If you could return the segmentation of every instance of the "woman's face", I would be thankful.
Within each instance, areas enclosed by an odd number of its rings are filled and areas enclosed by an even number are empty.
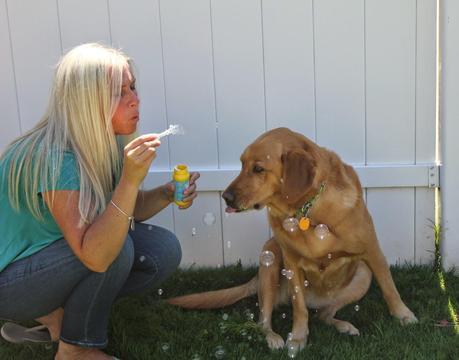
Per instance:
[[[121,94],[120,100],[117,108],[112,118],[112,126],[116,135],[128,135],[134,133],[137,128],[137,124],[139,120],[139,100],[136,89],[135,80],[128,69],[123,70],[123,76]]]

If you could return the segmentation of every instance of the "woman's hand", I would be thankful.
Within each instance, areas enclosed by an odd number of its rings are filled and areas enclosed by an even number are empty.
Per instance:
[[[196,181],[200,176],[199,172],[191,172],[190,174],[189,185],[184,191],[184,196],[183,201],[189,203],[191,203],[190,204],[184,207],[179,206],[179,209],[185,209],[192,205],[193,200],[197,197],[196,186]],[[172,181],[166,184],[166,186],[167,196],[170,202],[173,202],[174,200],[175,185],[173,181]]]
[[[146,134],[136,138],[126,145],[124,149],[124,155],[123,176],[125,180],[137,186],[139,186],[147,174],[151,164],[156,157],[156,148],[160,146],[161,144],[157,134]]]

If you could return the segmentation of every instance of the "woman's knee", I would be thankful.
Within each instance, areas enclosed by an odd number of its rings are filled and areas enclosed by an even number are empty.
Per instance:
[[[124,274],[127,276],[131,271],[133,265],[134,257],[134,248],[132,239],[128,235],[126,240],[120,252],[117,257],[110,266],[107,271],[120,273],[120,275]]]
[[[162,229],[166,232],[163,238],[163,243],[165,248],[167,252],[167,257],[171,266],[174,270],[178,267],[181,261],[182,257],[182,251],[180,243],[176,235],[168,230],[166,229]]]

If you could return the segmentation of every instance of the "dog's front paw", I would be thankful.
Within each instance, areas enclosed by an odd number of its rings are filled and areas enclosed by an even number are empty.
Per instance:
[[[403,326],[411,324],[414,324],[418,322],[418,320],[414,314],[410,311],[410,314],[405,316],[401,318],[399,318],[401,325]]]
[[[403,326],[416,323],[418,322],[418,320],[412,311],[405,306],[403,306],[403,308],[396,312],[394,315],[396,317],[400,320],[401,325]]]
[[[266,340],[270,349],[275,350],[280,349],[284,347],[284,341],[280,335],[271,330],[266,333]]]

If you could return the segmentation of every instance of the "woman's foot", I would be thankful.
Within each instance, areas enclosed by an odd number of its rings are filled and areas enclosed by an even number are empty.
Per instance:
[[[50,334],[52,341],[57,341],[59,340],[62,323],[62,320],[64,312],[64,308],[59,308],[47,315],[34,320],[46,326]]]
[[[97,349],[84,348],[82,347],[69,344],[59,340],[58,350],[55,356],[55,360],[112,360],[115,358],[108,355]]]

